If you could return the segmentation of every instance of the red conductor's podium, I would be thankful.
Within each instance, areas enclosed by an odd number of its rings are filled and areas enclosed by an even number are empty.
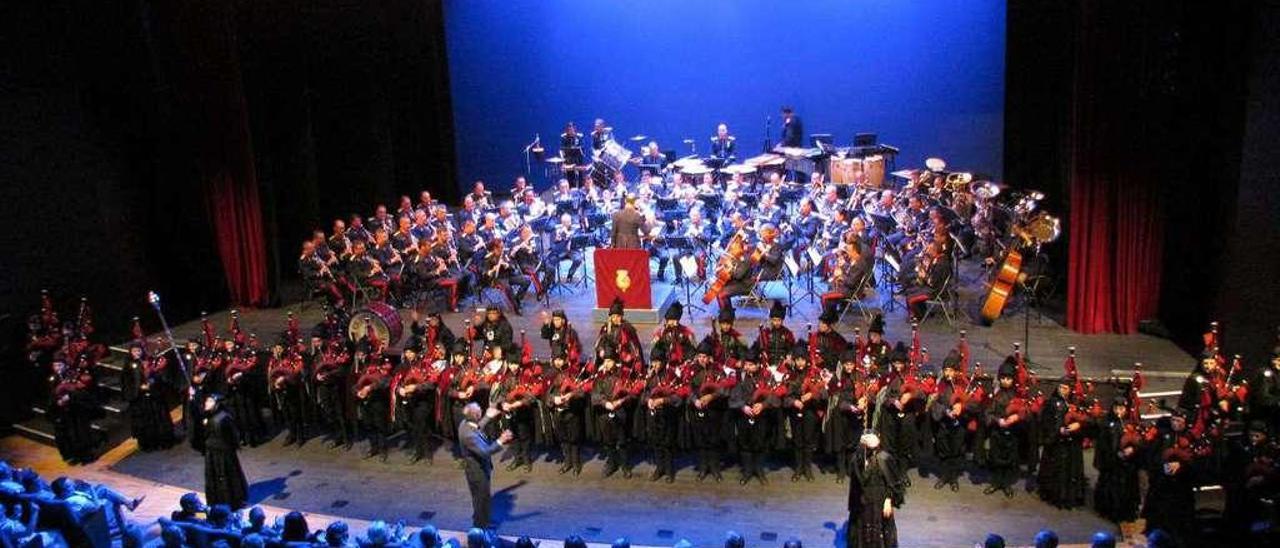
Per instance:
[[[596,297],[595,315],[601,317],[607,316],[607,311],[615,299],[621,299],[630,321],[644,323],[657,323],[673,296],[669,287],[660,288],[656,299],[654,288],[651,283],[648,251],[641,249],[596,249],[593,254],[593,263],[595,275]]]

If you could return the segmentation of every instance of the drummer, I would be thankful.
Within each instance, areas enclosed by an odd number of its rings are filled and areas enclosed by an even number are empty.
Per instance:
[[[726,124],[722,123],[717,126],[716,135],[711,138],[712,144],[712,148],[711,157],[723,160],[726,163],[732,163],[736,158],[736,138],[730,134]]]
[[[646,174],[660,174],[666,166],[668,160],[665,154],[662,153],[656,141],[650,141],[648,145],[644,147],[644,151],[639,160],[639,166],[641,171]]]
[[[595,118],[593,128],[590,135],[592,151],[597,153],[602,150],[609,141],[613,139],[612,132],[612,128],[605,125],[605,121],[601,118]]]

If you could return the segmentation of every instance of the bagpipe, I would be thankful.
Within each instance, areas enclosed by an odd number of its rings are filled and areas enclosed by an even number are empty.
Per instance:
[[[245,352],[230,357],[227,363],[225,372],[228,385],[233,386],[238,386],[241,379],[255,367],[257,363],[257,356],[251,351],[246,350]]]
[[[54,400],[59,407],[65,407],[70,404],[71,397],[79,393],[84,393],[93,387],[93,378],[88,370],[77,368],[70,368],[68,373],[59,374],[56,378],[56,384],[54,390]]]
[[[691,376],[686,368],[684,376],[680,374],[673,368],[669,366],[660,373],[661,377],[657,378],[652,387],[647,390],[646,402],[651,414],[666,403],[655,404],[655,400],[665,400],[672,397],[687,397],[691,392],[688,382]],[[653,381],[653,375],[651,371],[648,378]]]
[[[296,354],[286,353],[278,357],[272,357],[268,364],[268,371],[269,385],[273,391],[280,391],[287,385],[296,385],[300,383],[303,370],[302,356]]]
[[[374,387],[388,378],[391,368],[390,363],[382,362],[371,364],[364,368],[353,389],[358,399],[365,400],[372,396]]]
[[[320,361],[316,366],[314,374],[316,382],[326,383],[333,376],[338,374],[341,368],[351,361],[351,356],[345,347],[338,340],[332,340],[322,352]]]
[[[146,391],[150,391],[155,384],[161,382],[164,374],[168,367],[168,358],[162,354],[158,354],[150,357],[143,361],[143,381],[139,389]]]

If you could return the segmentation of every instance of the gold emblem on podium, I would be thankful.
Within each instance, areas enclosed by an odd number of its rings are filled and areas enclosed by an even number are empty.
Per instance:
[[[631,286],[631,279],[628,271],[624,269],[620,269],[615,272],[615,284],[621,292],[626,293]]]

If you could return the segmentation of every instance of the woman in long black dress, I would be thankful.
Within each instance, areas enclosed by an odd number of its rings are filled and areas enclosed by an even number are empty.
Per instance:
[[[204,421],[205,443],[205,486],[206,498],[210,506],[224,504],[234,510],[246,506],[248,486],[237,455],[240,444],[240,437],[233,418],[223,407],[223,396],[214,393],[205,399],[204,409],[206,417]]]
[[[1040,427],[1042,449],[1037,482],[1040,499],[1059,508],[1069,509],[1084,505],[1085,479],[1083,469],[1083,423],[1081,414],[1070,408],[1068,401],[1072,380],[1064,376],[1041,412]]]
[[[859,449],[855,452],[848,505],[850,514],[847,543],[848,548],[890,548],[898,545],[895,518],[896,509],[904,503],[905,485],[892,455],[880,449],[880,438],[874,433],[868,432],[861,437]]]
[[[1094,508],[1099,514],[1115,523],[1132,521],[1137,518],[1140,499],[1138,476],[1140,461],[1139,445],[1141,438],[1133,427],[1126,430],[1126,418],[1128,414],[1128,401],[1123,397],[1116,397],[1113,401],[1110,413],[1096,423],[1094,465],[1099,474],[1094,493]]]
[[[173,424],[164,397],[164,377],[167,367],[167,358],[163,356],[146,356],[144,346],[140,343],[130,347],[131,359],[121,372],[121,388],[124,399],[128,402],[128,410],[131,432],[141,450],[146,451],[169,448],[174,442]]]

